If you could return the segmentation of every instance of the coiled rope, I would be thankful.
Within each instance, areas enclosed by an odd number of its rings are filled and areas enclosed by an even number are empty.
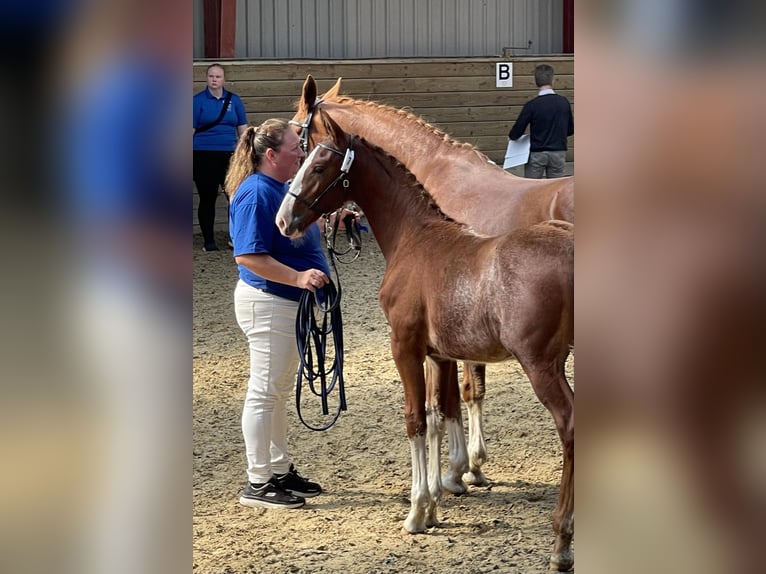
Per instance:
[[[361,240],[360,227],[353,215],[348,215],[344,220],[349,247],[343,252],[336,251],[335,245],[339,222],[337,216],[334,227],[329,225],[329,216],[325,216],[325,238],[331,266],[337,282],[337,288],[331,277],[328,284],[314,292],[305,289],[300,299],[296,320],[296,337],[300,360],[300,364],[296,379],[296,406],[299,419],[309,430],[324,431],[333,426],[338,419],[341,412],[347,410],[343,373],[343,359],[344,351],[341,306],[342,289],[335,261],[336,255],[341,263],[349,263],[355,260],[361,251]],[[301,408],[301,399],[304,381],[314,395],[320,397],[323,416],[329,415],[328,397],[337,385],[339,396],[337,410],[329,421],[324,426],[315,426],[305,421]],[[353,250],[354,258],[346,259],[341,258]],[[332,360],[328,362],[328,351],[332,353]]]

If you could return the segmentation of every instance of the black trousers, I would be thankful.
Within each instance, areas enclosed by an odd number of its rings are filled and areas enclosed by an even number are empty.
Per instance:
[[[197,214],[198,220],[205,244],[215,242],[214,228],[216,203],[219,187],[223,185],[231,157],[233,152],[219,151],[193,150],[193,180],[196,186],[199,197],[199,202]]]

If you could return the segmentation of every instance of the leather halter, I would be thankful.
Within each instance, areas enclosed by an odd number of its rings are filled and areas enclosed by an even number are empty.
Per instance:
[[[342,182],[343,187],[347,189],[350,185],[348,174],[354,159],[354,151],[353,149],[355,136],[350,134],[348,147],[345,153],[335,148],[321,143],[317,144],[317,147],[321,147],[343,157],[344,158],[340,168],[340,174],[322,190],[312,202],[310,202],[296,194],[289,191],[287,193],[296,199],[295,200],[307,206],[310,211],[319,211],[314,209],[324,196],[340,182]]]
[[[299,136],[304,153],[308,154],[308,141],[310,129],[314,113],[315,113],[319,105],[323,102],[323,98],[317,98],[313,104],[309,109],[307,116],[304,123],[299,122],[291,119],[288,123],[294,125],[299,126],[301,129]]]

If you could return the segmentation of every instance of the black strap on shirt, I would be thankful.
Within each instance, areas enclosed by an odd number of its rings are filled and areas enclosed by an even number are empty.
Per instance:
[[[195,134],[206,131],[214,127],[219,124],[222,120],[226,112],[232,97],[232,92],[228,91],[224,99],[223,105],[218,117],[213,122],[197,127],[194,132]]]

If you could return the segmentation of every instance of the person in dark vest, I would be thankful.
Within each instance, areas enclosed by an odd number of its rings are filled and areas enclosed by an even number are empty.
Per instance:
[[[567,145],[567,137],[574,133],[573,116],[570,103],[567,98],[553,91],[554,70],[550,65],[542,64],[534,68],[535,83],[539,90],[537,97],[526,103],[509,133],[509,138],[515,141],[523,135],[527,127],[530,126],[530,154],[524,170],[524,176],[528,178],[555,178],[565,176],[565,169]]]

